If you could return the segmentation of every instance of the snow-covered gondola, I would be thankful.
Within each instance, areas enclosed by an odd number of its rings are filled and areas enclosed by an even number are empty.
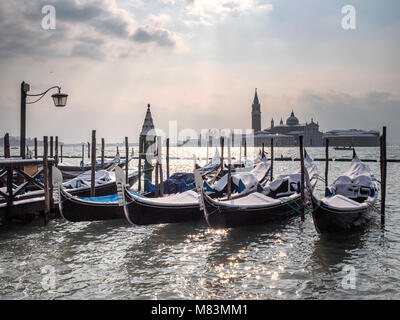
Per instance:
[[[266,187],[253,193],[241,198],[225,201],[213,199],[207,195],[200,187],[201,203],[205,218],[209,226],[216,229],[237,227],[258,224],[262,224],[282,220],[295,215],[299,212],[301,199],[300,188],[301,174],[299,170],[293,174],[285,175],[281,175]],[[313,189],[317,181],[317,168],[308,155],[305,158],[305,167],[307,173],[305,179],[309,178],[309,183],[306,183],[306,189]]]
[[[166,197],[154,198],[146,198],[130,193],[126,190],[126,197],[128,206],[127,215],[127,220],[133,224],[140,225],[171,223],[177,223],[200,220],[204,218],[200,209],[199,194],[195,191],[191,190]],[[265,162],[261,162],[253,172],[247,173],[237,173],[234,177],[232,186],[236,181],[238,186],[244,189],[233,189],[232,197],[237,198],[250,192],[254,192],[259,184],[263,182],[269,171],[269,167]],[[213,189],[214,185],[210,187],[209,194],[215,196],[226,197],[226,184],[227,178],[223,177],[218,189]],[[204,182],[202,174],[196,169],[197,176]]]
[[[117,193],[116,180],[115,176],[115,172],[108,172],[104,170],[100,170],[95,172],[95,194],[98,196],[105,196],[115,194]],[[63,183],[63,189],[69,193],[73,195],[78,195],[82,197],[89,197],[91,188],[91,173],[92,172],[88,171],[69,181]],[[138,182],[139,175],[138,171],[134,171],[128,174],[128,183],[130,188],[137,180]]]
[[[165,198],[149,198],[128,189],[125,183],[125,178],[123,172],[117,168],[116,173],[117,185],[119,185],[119,193],[110,196],[96,197],[80,197],[74,196],[67,192],[62,188],[60,189],[60,213],[64,219],[75,222],[82,221],[89,221],[123,219],[125,218],[133,224],[141,225],[159,223],[168,223],[190,221],[202,219],[202,215],[199,208],[198,195],[194,191],[190,191]]]
[[[325,193],[325,197],[319,200],[313,194],[312,196],[314,225],[318,233],[328,233],[343,232],[363,228],[372,217],[372,212],[378,196],[378,184],[374,181],[374,177],[369,167],[362,162],[355,153],[350,168],[341,176],[336,179],[331,186],[326,189]]]
[[[89,197],[91,188],[90,179],[90,172],[85,173],[67,182],[62,183],[62,174],[60,170],[53,166],[53,184],[55,184],[54,178],[57,174],[61,178],[61,182],[56,182],[61,185],[63,189],[68,195],[76,197]],[[115,173],[100,170],[96,172],[95,192],[96,196],[106,196],[116,194],[117,190],[115,177]],[[13,203],[24,203],[25,210],[37,211],[38,208],[42,208],[44,205],[44,190],[33,190],[17,196],[16,196]],[[139,176],[137,170],[128,175],[128,181],[130,187],[137,181]],[[6,199],[0,196],[0,211],[6,210]]]
[[[83,199],[77,196],[72,195],[64,190],[60,189],[61,203],[59,207],[61,216],[65,219],[72,222],[93,221],[97,221],[121,219],[124,219],[124,209],[118,203],[117,195]]]
[[[203,218],[199,205],[199,195],[194,191],[190,190],[185,192],[166,197],[154,198],[145,198],[132,193],[126,192],[127,206],[127,219],[131,224],[142,225],[172,223],[179,223],[199,220]]]
[[[79,166],[69,165],[61,162],[58,166],[59,170],[61,170],[63,177],[64,181],[72,179],[87,171],[91,171],[91,164],[82,164]],[[125,166],[126,160],[124,159],[120,159],[120,155],[118,153],[113,159],[104,161],[104,168],[102,169],[101,164],[98,160],[96,164],[95,170],[102,170],[110,171],[110,172],[114,170],[116,166],[123,167]],[[133,154],[131,154],[128,160],[128,162],[133,159]]]
[[[270,166],[267,162],[265,157],[264,161],[259,162],[253,169],[249,171],[245,171],[233,172],[231,175],[231,191],[234,195],[231,199],[241,197],[256,191],[261,187],[265,185],[269,178]],[[228,183],[228,175],[226,174],[221,178],[217,182],[210,186],[205,180],[203,184],[205,188],[205,193],[213,198],[222,198],[227,195]]]
[[[53,175],[53,178],[55,186],[55,194],[59,195],[54,198],[58,198],[59,210],[61,216],[65,219],[72,222],[93,221],[99,221],[121,219],[125,218],[124,212],[125,208],[121,204],[122,197],[116,193],[112,195],[105,196],[87,197],[78,196],[67,192],[65,188],[59,186],[62,180],[60,171],[56,169]],[[122,190],[122,185],[126,187],[124,171],[118,167],[116,170],[116,177],[117,181],[114,181],[115,188],[119,185],[119,189]],[[129,206],[131,204],[124,201],[125,206]],[[126,191],[130,193],[134,191]]]

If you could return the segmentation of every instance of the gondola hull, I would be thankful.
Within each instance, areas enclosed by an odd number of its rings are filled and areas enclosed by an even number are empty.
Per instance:
[[[93,207],[94,206],[80,206],[76,203],[70,204],[72,203],[65,202],[66,210],[68,218],[64,217],[70,221],[91,221],[100,220],[123,219],[124,215],[123,210],[117,210],[118,215],[114,214],[113,212],[115,208],[111,209],[111,212],[107,213],[106,211],[110,210],[107,206],[101,205]],[[18,205],[18,209],[12,208],[15,210],[22,210],[28,212],[38,212],[44,210],[44,194],[43,190],[39,190],[26,193],[19,196],[14,201],[25,201],[24,205]],[[115,194],[117,193],[117,189],[115,181],[114,181],[101,185],[95,186],[95,196],[105,196]],[[86,187],[68,190],[67,191],[70,195],[82,197],[90,197],[90,187]],[[134,173],[129,176],[129,186],[133,185],[138,179],[138,174]],[[7,207],[3,205],[0,208],[0,215],[5,215]],[[4,199],[0,199],[0,204],[6,200]],[[72,208],[76,209],[76,211],[70,209]],[[87,214],[84,212],[90,212]]]
[[[209,226],[216,229],[227,228],[232,228],[251,225],[272,223],[282,221],[294,216],[299,215],[293,208],[299,207],[300,199],[299,197],[288,202],[269,207],[257,208],[245,208],[238,206],[226,206],[222,204],[217,204],[207,196],[204,196],[205,214],[206,219]]]
[[[142,202],[135,200],[128,208],[129,218],[132,223],[136,225],[149,225],[154,224],[177,223],[182,223],[186,222],[197,221],[203,219],[203,215],[198,204],[196,205],[181,206],[177,207],[162,205],[158,205],[150,204]]]
[[[83,201],[67,195],[63,192],[61,192],[62,205],[61,212],[62,217],[69,221],[74,222],[102,221],[108,220],[125,219],[124,211],[123,207],[118,205],[117,203],[98,203]]]
[[[313,196],[312,201],[314,210],[312,214],[315,227],[318,233],[322,234],[329,233],[341,233],[353,231],[358,231],[366,227],[373,216],[373,210],[371,205],[358,210],[346,211],[328,207],[319,201]]]

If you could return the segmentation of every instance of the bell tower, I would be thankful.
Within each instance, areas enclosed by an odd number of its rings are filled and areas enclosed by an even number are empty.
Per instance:
[[[260,105],[257,92],[257,87],[255,90],[255,94],[252,106],[252,128],[254,131],[255,132],[261,131],[261,116]]]

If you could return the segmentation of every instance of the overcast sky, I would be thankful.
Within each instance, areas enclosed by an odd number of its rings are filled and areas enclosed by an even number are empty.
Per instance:
[[[155,125],[166,130],[169,120],[177,120],[179,128],[247,128],[251,126],[251,106],[256,86],[261,100],[262,128],[268,128],[272,117],[278,122],[282,116],[285,121],[293,109],[301,122],[318,121],[322,131],[351,128],[379,130],[383,125],[388,125],[389,143],[398,143],[400,135],[400,0],[333,0],[327,1],[313,0],[73,0],[0,0],[0,134],[19,135],[19,87],[22,79],[30,83],[32,93],[40,92],[54,85],[60,85],[69,96],[67,108],[55,109],[49,95],[37,104],[28,106],[27,117],[27,136],[58,135],[63,142],[88,141],[93,128],[109,142],[122,141],[126,135],[133,141],[137,141],[146,111],[146,105],[150,102]],[[356,8],[356,30],[343,30],[341,8],[349,4]],[[53,5],[56,10],[56,30],[42,29],[42,8],[46,5]]]

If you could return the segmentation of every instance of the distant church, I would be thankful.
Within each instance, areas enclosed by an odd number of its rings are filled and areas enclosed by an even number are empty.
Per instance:
[[[287,119],[285,125],[281,117],[280,125],[275,125],[274,120],[271,120],[271,125],[268,129],[261,130],[261,107],[256,88],[252,108],[252,129],[254,130],[255,138],[255,146],[259,146],[265,143],[265,145],[269,145],[272,137],[274,141],[275,146],[294,146],[298,145],[298,136],[303,135],[304,145],[308,147],[311,146],[323,146],[323,133],[319,131],[319,124],[312,119],[310,123],[300,123],[293,111]]]

